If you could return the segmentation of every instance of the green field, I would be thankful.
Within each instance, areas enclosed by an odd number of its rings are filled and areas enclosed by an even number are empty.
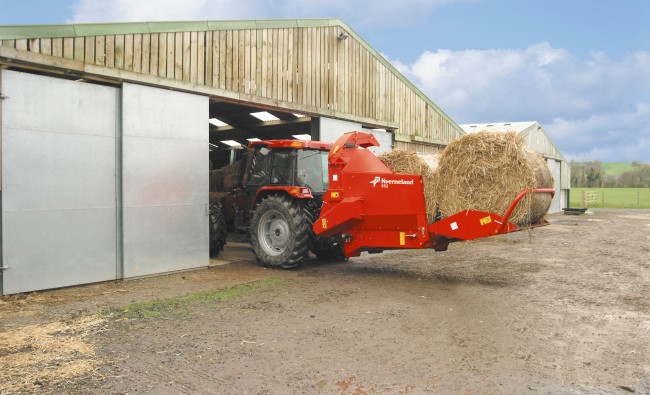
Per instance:
[[[570,191],[570,203],[571,207],[582,207],[581,197],[583,191],[596,191],[598,195],[597,203],[588,206],[596,208],[650,208],[650,188],[572,188]]]

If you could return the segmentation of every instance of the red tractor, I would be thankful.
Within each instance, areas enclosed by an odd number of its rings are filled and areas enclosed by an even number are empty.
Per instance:
[[[260,262],[269,267],[292,268],[302,261],[311,251],[321,259],[340,260],[345,259],[339,237],[321,237],[314,234],[312,224],[320,213],[323,197],[328,187],[328,154],[333,144],[323,142],[288,140],[251,141],[248,151],[242,161],[240,171],[231,191],[226,194],[219,203],[213,202],[211,209],[211,255],[217,255],[225,242],[224,222],[237,232],[248,232],[254,253]]]
[[[380,145],[371,133],[353,132],[342,136],[333,144],[313,141],[275,140],[251,142],[232,190],[224,196],[220,205],[216,202],[211,208],[211,254],[219,253],[225,242],[225,221],[237,231],[248,232],[255,256],[263,264],[270,267],[291,268],[299,264],[311,251],[320,258],[341,260],[358,255],[362,252],[377,253],[391,249],[418,248],[431,248],[445,251],[449,242],[474,239],[520,230],[515,224],[508,222],[510,215],[523,196],[528,193],[554,193],[553,189],[524,190],[514,200],[504,215],[471,210],[466,210],[431,223],[427,223],[422,180],[418,175],[395,174],[367,147]]]

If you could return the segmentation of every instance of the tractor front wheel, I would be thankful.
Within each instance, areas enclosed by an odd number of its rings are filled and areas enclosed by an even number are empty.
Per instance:
[[[301,202],[286,195],[271,195],[264,198],[256,207],[251,221],[250,232],[252,248],[257,258],[264,266],[287,269],[295,267],[308,255],[310,238],[309,222],[304,214]]]

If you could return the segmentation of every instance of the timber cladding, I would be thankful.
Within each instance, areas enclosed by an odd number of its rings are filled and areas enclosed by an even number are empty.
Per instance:
[[[69,36],[59,32],[59,37],[46,37],[46,32],[30,37],[26,25],[14,38],[0,40],[0,45],[16,49],[159,78],[241,94],[254,103],[258,97],[260,103],[281,102],[284,108],[317,115],[334,115],[349,119],[374,120],[373,125],[386,127],[393,130],[401,140],[422,144],[444,145],[463,134],[462,129],[391,65],[345,24],[338,20],[328,20],[321,24],[315,23],[299,26],[288,24],[282,25],[281,21],[266,21],[269,27],[234,28],[235,24],[213,25],[211,29],[192,31],[167,31],[119,34],[120,30],[127,31],[130,24],[111,24],[103,30],[112,34],[81,35],[75,31]],[[12,37],[0,29],[0,38]],[[349,35],[348,39],[338,39],[341,32]]]

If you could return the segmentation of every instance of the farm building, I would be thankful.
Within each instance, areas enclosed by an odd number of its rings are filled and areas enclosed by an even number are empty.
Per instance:
[[[466,124],[460,125],[466,133],[476,132],[485,130],[490,131],[504,132],[511,131],[515,132],[522,136],[527,147],[533,151],[538,153],[544,157],[554,178],[556,192],[548,213],[556,213],[569,206],[570,174],[570,166],[563,155],[551,140],[541,125],[537,122],[513,122],[511,123],[471,124]]]
[[[353,130],[373,131],[385,149],[397,148],[435,154],[464,131],[346,24],[337,19],[314,20],[222,21],[0,26],[1,232],[0,295],[191,269],[208,266],[208,172],[211,164],[218,167],[231,159],[229,148],[244,144],[251,139],[293,138],[304,134],[315,140],[332,141],[341,134]]]

